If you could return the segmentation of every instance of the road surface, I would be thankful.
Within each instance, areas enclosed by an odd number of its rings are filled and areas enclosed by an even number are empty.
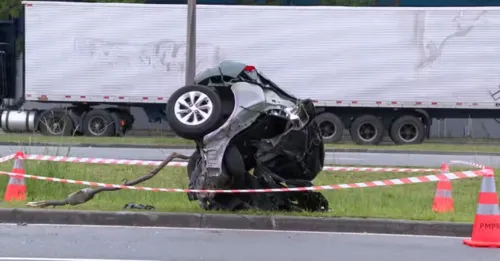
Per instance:
[[[13,258],[48,258],[44,260],[56,260],[51,258],[105,259],[183,261],[205,260],[210,261],[251,261],[262,260],[285,261],[323,260],[376,261],[440,261],[444,260],[463,261],[487,261],[500,260],[500,249],[478,249],[465,246],[460,238],[396,236],[360,234],[254,231],[151,228],[123,227],[30,225],[25,226],[7,225],[0,225],[0,239],[1,243],[0,260],[13,260]]]
[[[383,153],[337,152],[327,152],[325,155],[325,164],[380,166],[408,166],[431,167],[439,167],[443,163],[453,160],[459,160],[473,162],[491,166],[496,168],[500,167],[500,156],[478,155],[450,155],[395,153]],[[14,153],[19,150],[23,150],[30,154],[38,154],[64,156],[85,157],[122,159],[149,160],[162,160],[169,154],[175,151],[190,156],[194,149],[165,149],[127,148],[111,148],[73,147],[69,149],[66,147],[47,147],[5,146],[0,146],[0,156],[3,156]]]

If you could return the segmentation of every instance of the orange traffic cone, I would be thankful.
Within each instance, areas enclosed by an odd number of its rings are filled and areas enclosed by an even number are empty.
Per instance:
[[[454,200],[452,196],[452,184],[450,180],[444,175],[438,182],[434,200],[433,205],[433,211],[442,213],[443,212],[454,212]],[[451,172],[448,164],[442,164],[442,169],[441,173],[444,174]]]
[[[26,196],[27,190],[24,177],[12,177],[11,175],[5,194],[4,199],[5,201],[22,200],[26,200]],[[12,172],[18,174],[25,174],[24,161],[25,156],[23,152],[17,152],[15,156],[15,161],[14,166]]]
[[[498,194],[497,195],[494,173],[492,168],[486,168],[492,172],[490,172],[484,175],[478,202],[478,207],[473,227],[472,235],[471,239],[466,239],[462,242],[467,245],[473,247],[500,247],[500,212]]]

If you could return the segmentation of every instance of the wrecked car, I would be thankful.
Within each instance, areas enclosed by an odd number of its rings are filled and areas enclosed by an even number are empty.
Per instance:
[[[179,136],[196,142],[196,149],[189,159],[187,169],[190,189],[259,189],[313,186],[312,181],[324,167],[324,146],[319,127],[313,119],[315,115],[315,107],[310,99],[301,100],[281,89],[254,66],[232,61],[224,61],[214,68],[210,68],[198,74],[195,78],[195,84],[181,87],[171,95],[167,103],[166,114],[171,129]],[[189,200],[198,200],[203,208],[209,210],[241,210],[248,209],[292,211],[327,211],[329,201],[318,191],[295,191],[293,192],[245,193],[188,193]]]
[[[124,186],[134,186],[152,178],[171,161],[176,158],[188,160],[187,171],[190,189],[204,190],[209,189],[265,189],[306,187],[313,186],[312,182],[323,168],[325,154],[323,141],[319,127],[313,119],[315,115],[315,106],[310,99],[299,99],[281,89],[254,66],[232,61],[225,61],[215,67],[207,69],[196,76],[194,84],[179,88],[170,96],[165,110],[170,127],[178,136],[195,141],[196,149],[190,157],[176,153],[169,155],[162,163],[149,173],[134,180],[123,182]],[[233,211],[250,209],[268,211],[329,211],[329,201],[319,192],[307,190],[295,191],[255,193],[187,193],[188,199],[192,201],[198,200],[202,208],[209,210],[225,210]],[[84,188],[71,194],[65,200],[47,200],[28,202],[28,206],[37,207],[77,205],[87,202],[100,192],[121,190],[119,187],[100,187],[98,188]]]

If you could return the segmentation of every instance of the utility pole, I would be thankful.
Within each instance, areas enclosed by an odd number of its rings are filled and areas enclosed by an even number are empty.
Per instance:
[[[187,18],[187,39],[186,43],[187,45],[186,64],[185,85],[194,84],[194,79],[196,72],[196,0],[187,0],[188,4],[187,11],[188,11]]]

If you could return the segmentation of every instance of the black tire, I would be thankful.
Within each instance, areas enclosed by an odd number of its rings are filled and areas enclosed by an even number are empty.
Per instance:
[[[39,128],[42,135],[47,136],[72,136],[74,129],[74,123],[70,116],[68,111],[64,110],[59,110],[48,110],[44,112],[40,115],[38,119],[39,123]]]
[[[220,122],[222,114],[222,103],[220,97],[214,89],[205,86],[195,85],[183,87],[174,92],[167,101],[166,112],[166,116],[171,129],[179,136],[186,139],[196,140],[200,139],[217,128]],[[199,92],[205,94],[211,102],[212,106],[211,114],[201,124],[193,125],[185,124],[178,119],[175,112],[175,104],[181,96],[190,92]]]
[[[191,188],[193,184],[192,178],[193,174],[198,174],[199,176],[200,172],[198,168],[197,173],[193,173],[196,169],[198,163],[201,158],[201,156],[198,150],[196,149],[189,158],[187,166],[187,174],[189,182],[189,187]],[[190,201],[198,199],[197,194],[198,193],[189,192],[188,191],[187,196]]]
[[[328,112],[324,112],[315,117],[315,120],[319,127],[321,131],[322,138],[325,143],[332,143],[339,142],[342,138],[345,126],[341,119],[337,115]]]
[[[410,115],[405,115],[396,119],[391,125],[390,132],[390,136],[392,140],[395,144],[401,145],[406,144],[418,144],[422,143],[425,139],[426,135],[425,130],[425,126],[422,121],[418,118],[414,116]],[[403,131],[403,133],[400,132]]]
[[[378,118],[372,115],[363,115],[358,117],[352,122],[349,130],[351,138],[356,144],[361,145],[378,145],[382,140],[384,136],[384,126],[382,121]]]
[[[233,145],[229,145],[224,153],[223,163],[227,172],[232,178],[232,185],[234,189],[240,189],[244,188],[247,184],[246,183],[246,170],[245,165],[242,154],[240,152],[237,147]]]
[[[245,165],[241,154],[236,146],[230,144],[227,148],[224,154],[223,165],[228,173],[233,179],[233,184],[234,188],[243,188],[246,184],[245,176],[246,172]],[[198,162],[201,158],[199,151],[195,150],[188,160],[187,169],[188,177],[190,181],[192,174],[195,169]]]
[[[125,126],[121,126],[122,128],[123,135],[126,135],[127,132],[132,129],[135,119],[133,115],[127,110],[124,109],[110,108],[105,109],[114,115],[115,117],[119,119],[120,123],[117,123],[121,125],[121,121],[123,120],[127,123],[126,124]]]
[[[189,180],[191,180],[191,178],[192,174],[195,169],[197,164],[201,157],[201,156],[198,150],[195,150],[188,160],[187,168],[187,172]]]
[[[100,137],[104,137],[115,136],[116,132],[116,128],[115,123],[112,116],[111,117],[111,112],[101,109],[94,109],[85,114],[82,124],[82,131],[85,136]]]

